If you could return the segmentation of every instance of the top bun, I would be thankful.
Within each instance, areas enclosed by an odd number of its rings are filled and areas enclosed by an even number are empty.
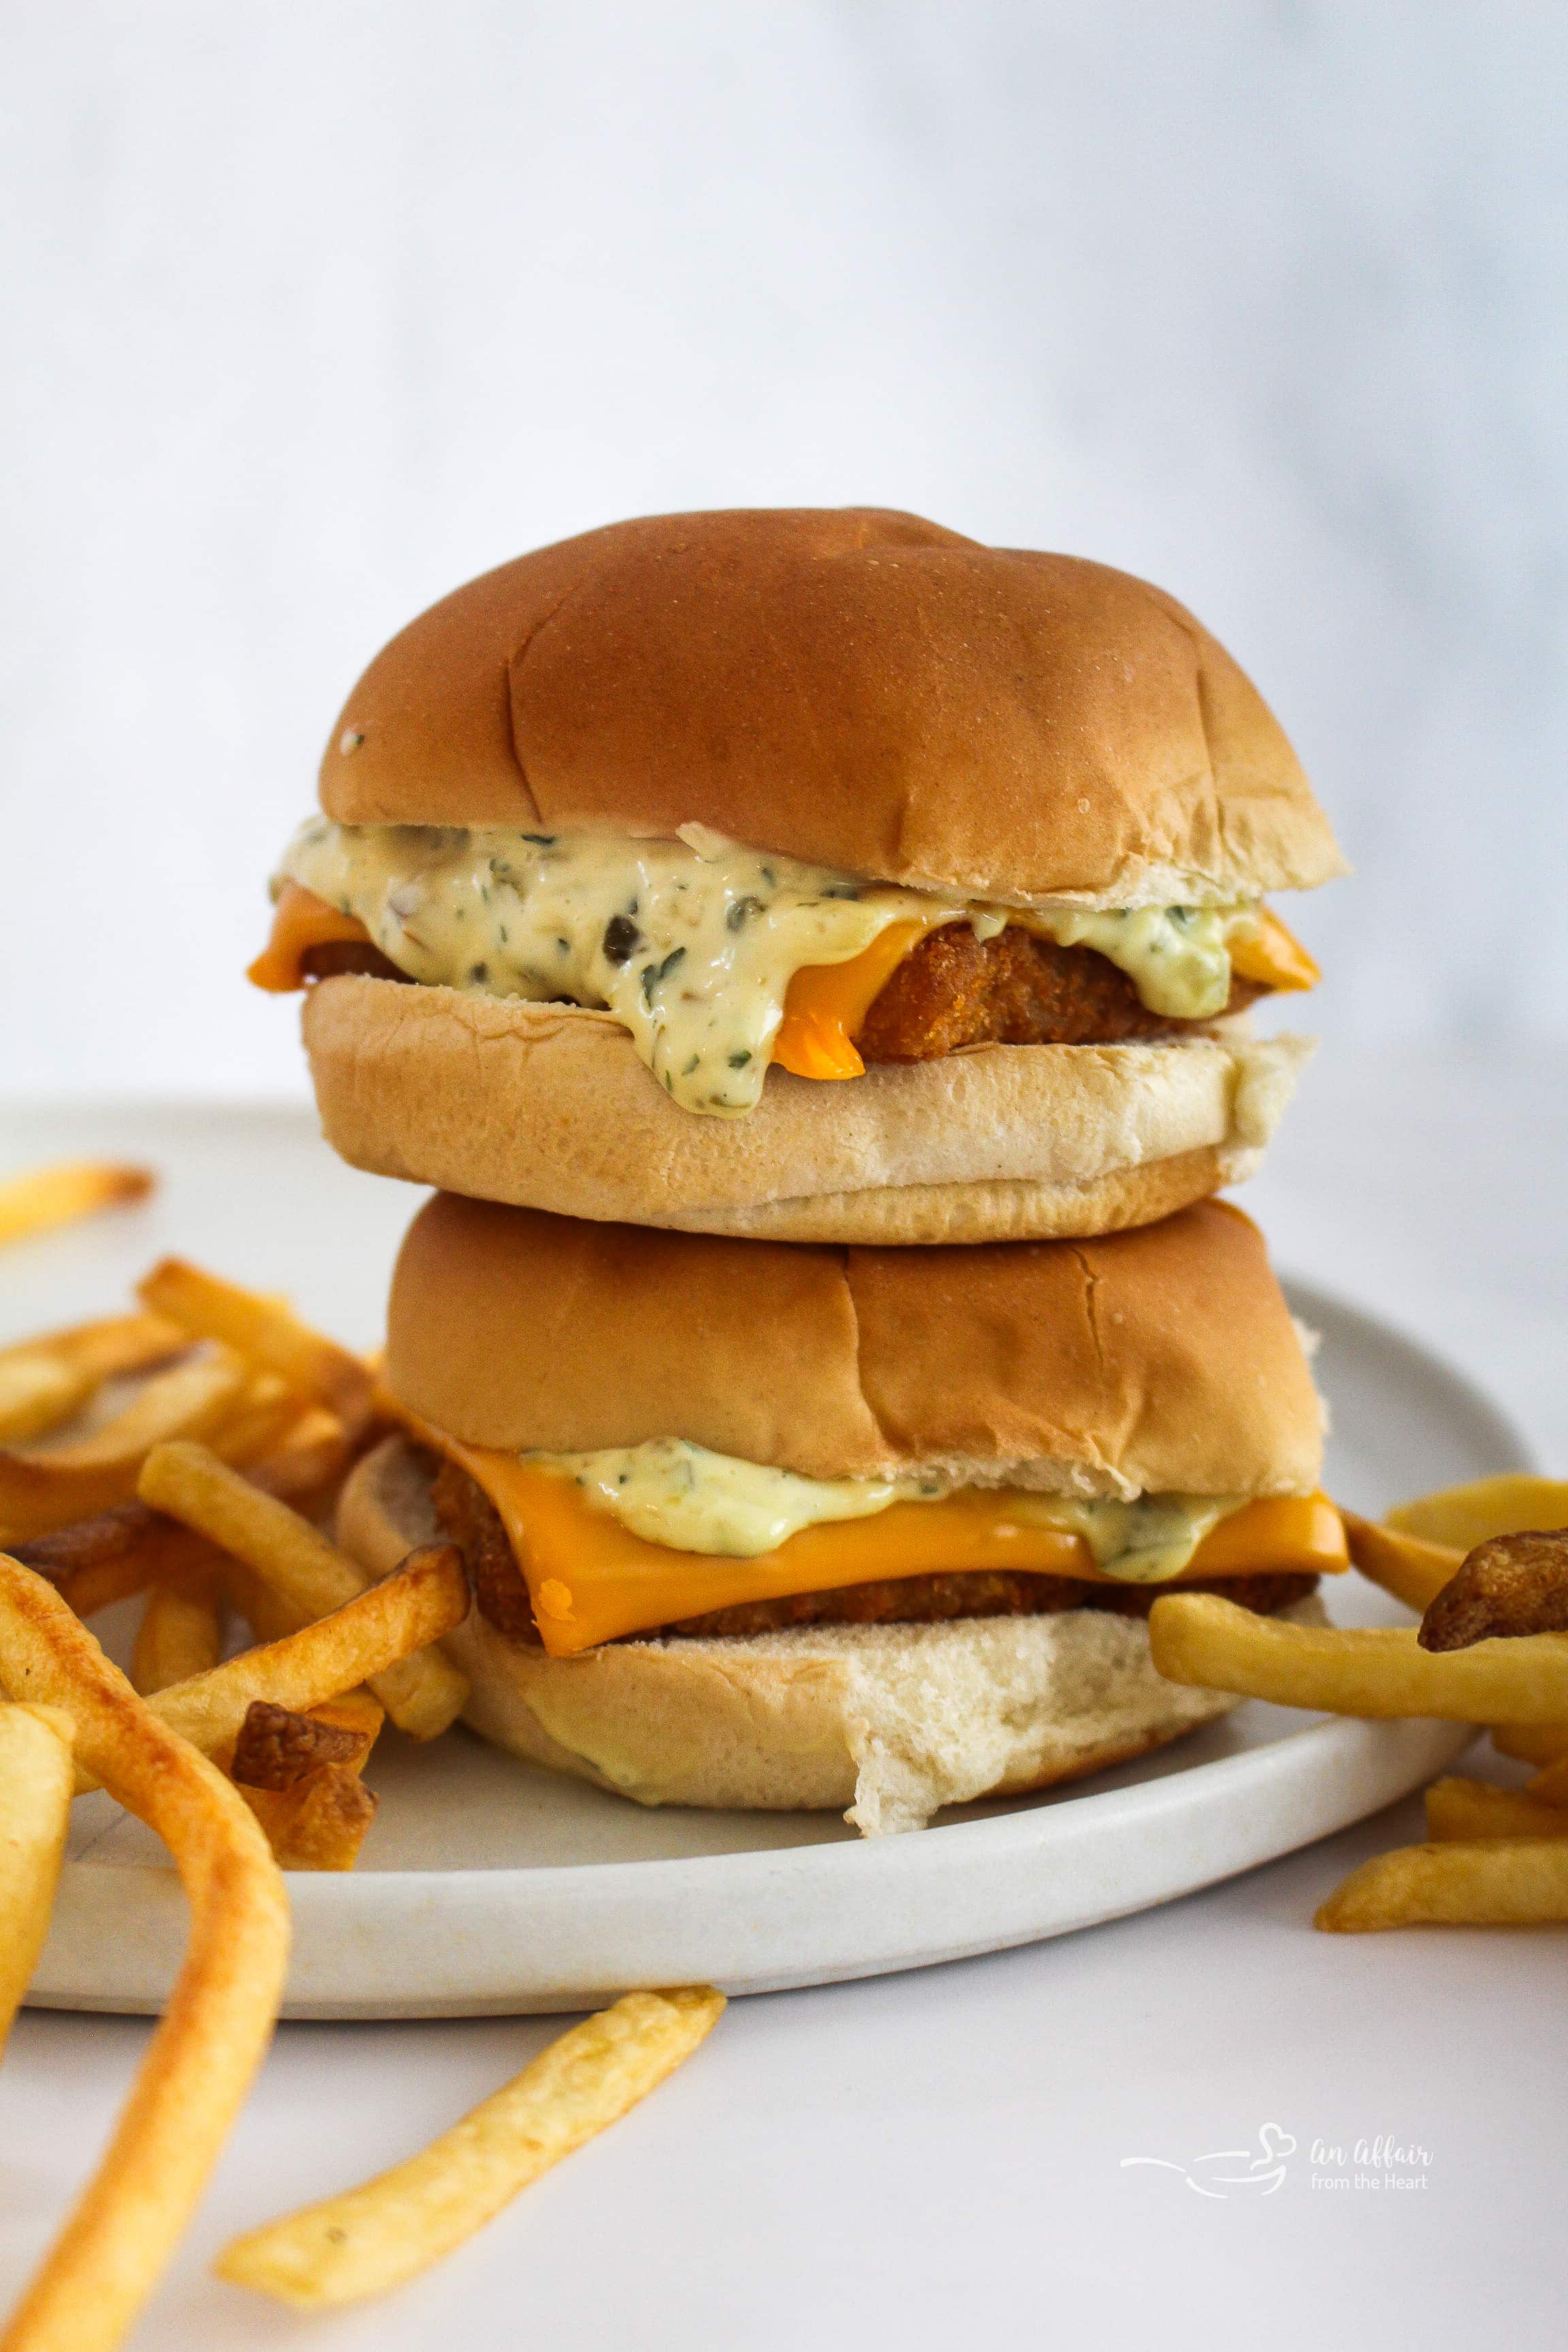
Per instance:
[[[1345,870],[1327,821],[1273,715],[1226,652],[1177,602],[1138,579],[1071,556],[989,548],[911,515],[877,509],[722,510],[619,522],[521,557],[460,588],[410,624],[370,664],[335,724],[320,774],[322,808],[342,823],[574,828],[667,836],[694,821],[743,843],[893,883],[1011,901],[1059,895],[1114,905],[1223,901],[1318,884]]]
[[[1321,1470],[1321,1411],[1309,1369],[1256,1226],[1230,1205],[1206,1201],[1150,1227],[1094,1240],[907,1248],[793,1245],[590,1223],[439,1193],[417,1215],[398,1256],[389,1307],[386,1380],[405,1406],[461,1443],[509,1450],[588,1451],[671,1436],[814,1477],[873,1476],[940,1466],[971,1481],[1100,1494],[1172,1491],[1250,1496],[1310,1491]]]

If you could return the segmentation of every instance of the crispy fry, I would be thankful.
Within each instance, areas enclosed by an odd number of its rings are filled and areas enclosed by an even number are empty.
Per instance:
[[[361,1360],[299,1320],[285,1302],[252,1293],[179,1259],[163,1260],[138,1286],[142,1303],[196,1336],[219,1340],[282,1378],[296,1391],[331,1408],[352,1436],[372,1418],[373,1374]]]
[[[723,2011],[724,1997],[710,1987],[686,1987],[660,1992],[636,1992],[566,2032],[517,2077],[419,2154],[355,2189],[300,2210],[231,2242],[214,2266],[221,2276],[305,2310],[330,2308],[381,2293],[415,2275],[468,2238],[542,2173],[619,2118],[693,2053]]]
[[[101,2166],[10,2321],[5,2352],[110,2352],[153,2289],[200,2194],[269,2040],[287,1965],[289,1918],[283,1884],[254,1818],[224,1777],[154,1717],[48,1585],[21,1565],[0,1556],[0,1676],[12,1696],[67,1708],[76,1726],[77,1755],[119,1801],[150,1825],[172,1851],[191,1910],[190,1943],[180,1977]]]
[[[1458,1651],[1491,1637],[1516,1638],[1534,1633],[1568,1631],[1568,1529],[1551,1531],[1522,1531],[1481,1541],[1467,1555],[1456,1575],[1426,1609],[1417,1637],[1423,1647],[1435,1652]]]
[[[1373,1858],[1351,1874],[1317,1911],[1315,1926],[1330,1932],[1362,1932],[1419,1924],[1503,1925],[1568,1920],[1568,1839],[1528,1838],[1472,1843],[1432,1843],[1405,1848]]]
[[[326,1762],[284,1790],[242,1786],[239,1792],[260,1822],[280,1869],[318,1871],[352,1871],[378,1809],[378,1800],[347,1765]]]
[[[0,1244],[6,1244],[87,1217],[109,1207],[124,1205],[144,1199],[156,1183],[153,1171],[143,1167],[114,1163],[84,1161],[54,1165],[26,1172],[0,1182]]]
[[[273,1600],[260,1583],[197,1533],[142,1501],[132,1500],[68,1523],[15,1549],[15,1555],[55,1583],[78,1614],[83,1617],[157,1582],[218,1564],[230,1601],[265,1639],[296,1630],[301,1621]],[[322,1408],[310,1408],[296,1419],[281,1448],[247,1465],[244,1474],[254,1485],[309,1509],[330,1503],[352,1456],[338,1420]]]
[[[362,1687],[323,1703],[302,1717],[282,1710],[289,1723],[332,1728],[345,1744],[328,1766],[318,1765],[281,1789],[258,1787],[248,1782],[249,1763],[243,1751],[246,1730],[258,1711],[253,1705],[241,1733],[231,1770],[243,1795],[263,1827],[281,1868],[342,1871],[353,1868],[377,1808],[377,1800],[366,1790],[356,1796],[344,1782],[356,1781],[384,1720],[384,1710],[368,1690]]]
[[[1461,1550],[1372,1523],[1348,1512],[1342,1513],[1352,1563],[1364,1576],[1418,1612],[1423,1612],[1457,1571],[1464,1556]]]
[[[460,1553],[453,1546],[432,1546],[411,1553],[397,1571],[333,1613],[279,1641],[241,1654],[192,1680],[160,1692],[146,1704],[166,1725],[208,1756],[233,1746],[252,1700],[266,1699],[303,1713],[357,1687],[366,1677],[454,1628],[467,1614],[469,1594]]]
[[[228,1604],[249,1625],[259,1641],[272,1643],[301,1630],[307,1620],[290,1607],[244,1563],[224,1554],[218,1572]]]
[[[250,1482],[314,1520],[333,1501],[364,1440],[351,1443],[339,1418],[326,1408],[311,1407],[299,1419],[278,1449],[247,1465],[246,1474]]]
[[[39,1452],[9,1451],[0,1454],[0,1525],[11,1541],[25,1541],[127,1499],[133,1492],[140,1465],[153,1444],[179,1435],[205,1436],[220,1426],[246,1385],[247,1374],[237,1357],[223,1352],[184,1362],[152,1378],[126,1407],[90,1436]]]
[[[148,1370],[190,1349],[190,1336],[178,1327],[148,1312],[136,1312],[58,1328],[0,1349],[0,1365],[16,1356],[46,1352],[89,1376],[95,1382]]]
[[[203,1445],[174,1443],[150,1453],[140,1476],[141,1498],[200,1531],[258,1576],[303,1622],[311,1622],[349,1601],[367,1585],[366,1572],[289,1507],[225,1465]],[[373,1686],[397,1727],[417,1739],[433,1738],[455,1721],[468,1697],[468,1681],[437,1650],[428,1649],[372,1677]]]
[[[1548,1766],[1560,1757],[1568,1754],[1568,1722],[1552,1725],[1502,1725],[1489,1727],[1492,1745],[1498,1753],[1510,1759],[1541,1767]]]
[[[1559,1527],[1568,1522],[1568,1483],[1521,1474],[1505,1474],[1427,1494],[1385,1514],[1386,1527],[1457,1550],[1462,1555],[1491,1538],[1531,1528]]]
[[[77,1615],[84,1618],[160,1580],[195,1574],[221,1561],[221,1556],[206,1539],[135,1500],[68,1525],[14,1549],[14,1556],[53,1583]]]
[[[91,1399],[99,1384],[93,1374],[43,1349],[14,1350],[0,1358],[0,1444],[17,1444],[63,1425]]]
[[[358,1686],[310,1709],[312,1717],[352,1731],[359,1744],[356,1754],[345,1759],[348,1769],[362,1771],[384,1724],[385,1710],[366,1686]]]
[[[1307,1708],[1374,1718],[1420,1717],[1483,1724],[1557,1722],[1568,1715],[1568,1634],[1537,1634],[1437,1655],[1419,1648],[1414,1629],[1349,1630],[1302,1626],[1254,1614],[1217,1597],[1165,1595],[1155,1601],[1150,1618],[1151,1646],[1156,1669],[1169,1679]]]
[[[252,1701],[237,1736],[229,1771],[236,1782],[249,1788],[275,1791],[288,1789],[324,1764],[350,1765],[353,1759],[362,1760],[368,1744],[355,1730],[315,1714],[302,1714],[263,1700]]]
[[[1568,1733],[1564,1733],[1554,1753],[1542,1759],[1527,1758],[1521,1760],[1542,1762],[1542,1767],[1529,1784],[1529,1793],[1542,1801],[1568,1808]],[[1551,1727],[1552,1732],[1562,1732],[1562,1727]],[[1493,1733],[1494,1745],[1498,1745],[1498,1735]]]
[[[1457,1775],[1437,1780],[1426,1790],[1427,1837],[1431,1842],[1475,1842],[1491,1838],[1554,1837],[1568,1839],[1568,1810],[1525,1792]]]
[[[229,1413],[207,1435],[207,1443],[221,1458],[234,1465],[247,1467],[272,1455],[289,1441],[302,1416],[300,1397],[273,1373],[253,1374]]]
[[[225,1629],[218,1580],[215,1572],[201,1570],[152,1586],[135,1643],[130,1677],[135,1689],[145,1697],[212,1669],[221,1659]]]
[[[68,1713],[46,1706],[0,1704],[0,2051],[30,1979],[47,1929],[67,1833],[73,1778],[71,1750],[75,1728]]]

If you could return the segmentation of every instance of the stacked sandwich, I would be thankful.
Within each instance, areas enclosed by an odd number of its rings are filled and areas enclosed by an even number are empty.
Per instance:
[[[442,1529],[466,1554],[477,1604],[453,1643],[472,1680],[475,1727],[523,1757],[652,1804],[838,1809],[868,1833],[921,1825],[939,1806],[1072,1779],[1175,1737],[1235,1702],[1160,1680],[1148,1655],[1148,1607],[1173,1581],[1301,1617],[1346,1554],[1339,1517],[1318,1490],[1321,1415],[1306,1360],[1255,1227],[1213,1194],[1253,1169],[1288,1100],[1305,1041],[1252,1034],[1249,1006],[1318,976],[1263,897],[1342,870],[1329,826],[1273,717],[1222,647],[1170,596],[1092,562],[984,546],[906,514],[850,510],[711,513],[626,522],[525,557],[458,591],[393,639],[352,693],[322,761],[321,806],[284,854],[261,986],[307,989],[304,1034],[326,1136],[356,1166],[440,1188],[414,1221],[392,1280],[384,1382],[404,1432],[366,1458],[343,1498],[341,1538],[378,1570]]]

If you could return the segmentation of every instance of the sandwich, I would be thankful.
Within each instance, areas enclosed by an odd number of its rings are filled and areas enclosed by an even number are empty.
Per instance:
[[[559,1214],[765,1239],[868,1244],[1087,1235],[1152,1221],[1250,1172],[1289,1097],[1306,1041],[1249,1034],[1253,1003],[1312,985],[1317,967],[1263,900],[1343,871],[1330,828],[1276,720],[1225,649],[1171,596],[1114,570],[1063,555],[990,548],[907,514],[850,509],[704,513],[626,521],[527,555],[459,589],[413,622],[372,661],[333,727],[321,769],[321,804],[282,856],[271,939],[250,976],[268,990],[307,989],[303,1032],[326,1136],[357,1167]]]
[[[468,1721],[514,1754],[647,1804],[840,1811],[866,1834],[917,1828],[942,1806],[1066,1782],[1174,1738],[1237,1702],[1161,1680],[1149,1658],[1148,1610],[1172,1586],[1220,1592],[1254,1610],[1321,1622],[1317,1579],[1347,1564],[1341,1517],[1320,1490],[1322,1414],[1302,1345],[1252,1223],[1230,1204],[1204,1201],[1155,1225],[1094,1239],[911,1249],[759,1243],[584,1221],[438,1193],[416,1216],[401,1249],[389,1301],[384,1402],[401,1426],[357,1467],[341,1499],[339,1540],[378,1574],[427,1540],[461,1545],[477,1603],[450,1643],[472,1686]]]

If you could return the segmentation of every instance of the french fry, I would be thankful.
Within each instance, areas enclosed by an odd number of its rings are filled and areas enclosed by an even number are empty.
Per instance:
[[[205,1535],[262,1580],[304,1623],[319,1619],[366,1589],[367,1574],[294,1510],[225,1465],[205,1447],[185,1442],[154,1448],[142,1467],[138,1486],[142,1499]],[[429,1739],[447,1728],[460,1712],[468,1694],[467,1679],[437,1650],[426,1649],[369,1678],[397,1727],[417,1739]]]
[[[138,1499],[72,1521],[15,1549],[16,1556],[54,1582],[78,1615],[86,1617],[154,1583],[217,1565],[230,1601],[266,1640],[297,1630],[300,1620],[268,1594],[265,1586],[204,1538]],[[281,1448],[246,1466],[245,1476],[263,1489],[309,1509],[328,1506],[352,1457],[338,1420],[323,1409],[311,1407],[296,1419]]]
[[[15,1557],[53,1583],[77,1615],[84,1618],[158,1581],[195,1574],[221,1561],[222,1556],[205,1538],[135,1500],[65,1526],[15,1549]]]
[[[110,2352],[154,2285],[198,2199],[269,2040],[288,1962],[289,1918],[286,1891],[260,1830],[238,1794],[218,1771],[158,1720],[49,1586],[20,1564],[0,1556],[0,1679],[15,1697],[64,1708],[75,1723],[77,1756],[121,1803],[150,1825],[172,1852],[190,1908],[189,1945],[179,1979],[100,2168],[13,2315],[4,2339],[5,2352]]]
[[[1568,1714],[1568,1634],[1550,1633],[1484,1641],[1464,1650],[1434,1654],[1419,1648],[1414,1629],[1357,1629],[1308,1627],[1258,1615],[1214,1595],[1167,1595],[1155,1601],[1149,1622],[1152,1659],[1158,1671],[1173,1681],[1262,1698],[1279,1704],[1371,1718],[1419,1717],[1479,1724],[1558,1722]]]
[[[99,1384],[91,1373],[45,1349],[14,1350],[0,1358],[0,1444],[18,1444],[64,1424],[90,1400]]]
[[[1550,1759],[1529,1783],[1528,1791],[1530,1796],[1543,1802],[1568,1808],[1568,1757],[1560,1752],[1555,1758]],[[1568,1834],[1568,1825],[1564,1825],[1564,1834]]]
[[[1464,1551],[1365,1520],[1350,1512],[1342,1512],[1352,1563],[1364,1576],[1421,1614],[1457,1572],[1463,1560]]]
[[[229,1766],[230,1777],[246,1787],[274,1791],[285,1790],[323,1765],[353,1766],[363,1760],[369,1743],[352,1727],[334,1722],[320,1712],[302,1714],[260,1700],[253,1701],[244,1718]]]
[[[1475,1842],[1491,1838],[1554,1837],[1568,1839],[1568,1810],[1529,1793],[1457,1775],[1436,1780],[1426,1791],[1426,1828],[1428,1842]]]
[[[385,1711],[368,1691],[361,1688],[322,1704],[303,1717],[254,1702],[237,1741],[230,1770],[242,1795],[263,1826],[280,1868],[343,1871],[353,1868],[377,1809],[377,1801],[357,1780],[380,1729]],[[286,1742],[278,1739],[279,1715],[290,1727],[310,1727],[302,1739],[297,1728]],[[316,1733],[332,1732],[335,1742],[328,1755]]]
[[[331,1614],[277,1642],[242,1653],[187,1682],[164,1689],[145,1704],[164,1724],[209,1757],[233,1746],[252,1701],[264,1698],[302,1713],[353,1689],[396,1660],[452,1630],[467,1614],[470,1596],[460,1552],[453,1546],[433,1546],[412,1553],[396,1572]]]
[[[301,1630],[305,1621],[246,1565],[227,1555],[220,1555],[219,1578],[230,1607],[249,1625],[259,1641],[273,1643]]]
[[[0,1366],[16,1356],[43,1352],[63,1360],[98,1382],[151,1368],[189,1349],[193,1342],[182,1328],[151,1313],[140,1312],[89,1321],[44,1333],[0,1349]]]
[[[1510,1759],[1545,1768],[1568,1753],[1568,1721],[1552,1725],[1500,1725],[1490,1727],[1492,1746],[1500,1754]]]
[[[541,2174],[615,2122],[679,2065],[705,2039],[725,2006],[722,1994],[701,1986],[632,1994],[566,2032],[516,2077],[422,2152],[353,2190],[298,2211],[231,2242],[214,2265],[219,2275],[305,2311],[334,2307],[384,2292],[423,2271],[470,2236]]]
[[[360,1686],[318,1705],[309,1711],[314,1717],[352,1731],[360,1744],[355,1754],[343,1759],[347,1768],[356,1772],[363,1770],[385,1721],[385,1710],[367,1687]]]
[[[105,1380],[149,1368],[189,1349],[188,1336],[159,1318],[146,1313],[101,1319],[0,1348],[0,1444],[19,1444],[61,1425],[89,1403]]]
[[[47,1933],[68,1829],[73,1777],[71,1751],[75,1727],[69,1716],[54,1706],[0,1704],[0,2051],[24,1996]]]
[[[356,1456],[356,1443],[351,1443],[338,1416],[322,1407],[311,1407],[297,1421],[277,1450],[246,1465],[246,1475],[251,1483],[313,1519],[334,1501],[338,1489]]]
[[[1532,1529],[1552,1529],[1568,1525],[1568,1482],[1516,1473],[1500,1475],[1425,1495],[1385,1514],[1385,1525],[1394,1530],[1457,1549],[1461,1556],[1490,1538]]]
[[[9,1451],[0,1454],[0,1527],[8,1541],[25,1541],[127,1499],[133,1492],[140,1466],[153,1444],[176,1436],[205,1436],[220,1426],[244,1389],[248,1376],[239,1360],[226,1353],[186,1361],[150,1379],[131,1402],[93,1434],[44,1452]]]
[[[377,1798],[348,1766],[331,1763],[320,1766],[285,1790],[241,1786],[239,1791],[262,1827],[280,1869],[313,1871],[352,1871],[378,1809]]]
[[[302,1415],[300,1397],[274,1374],[261,1373],[253,1374],[233,1408],[206,1437],[212,1450],[228,1464],[247,1467],[271,1455],[291,1437]]]
[[[153,1188],[156,1177],[147,1168],[110,1162],[60,1163],[21,1174],[0,1182],[0,1244],[11,1243],[114,1207],[142,1200]]]
[[[370,1422],[373,1407],[373,1374],[360,1359],[300,1321],[285,1302],[251,1292],[181,1260],[169,1258],[160,1262],[138,1286],[138,1295],[149,1308],[196,1336],[221,1341],[257,1364],[276,1373],[296,1391],[331,1408],[352,1436]]]
[[[1440,1843],[1399,1849],[1369,1861],[1352,1874],[1318,1910],[1314,1925],[1329,1932],[1363,1932],[1418,1924],[1518,1925],[1568,1920],[1568,1839],[1532,1838],[1473,1843]]]
[[[134,1646],[130,1680],[143,1697],[215,1668],[223,1654],[224,1625],[218,1581],[216,1572],[198,1572],[152,1585]]]

